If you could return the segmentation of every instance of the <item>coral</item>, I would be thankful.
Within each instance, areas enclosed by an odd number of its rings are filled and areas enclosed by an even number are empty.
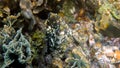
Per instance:
[[[30,46],[31,46],[29,42],[26,40],[21,31],[22,31],[22,28],[20,28],[16,33],[16,34],[10,42],[9,40],[8,44],[4,43],[2,46],[3,50],[4,54],[3,52],[4,58],[4,63],[2,67],[2,68],[9,67],[9,65],[16,61],[17,61],[21,64],[27,63],[27,60],[28,62],[31,57],[31,51]]]
[[[21,12],[25,19],[26,17],[26,20],[29,20],[30,22],[28,29],[31,30],[32,30],[34,26],[36,23],[36,21],[31,9],[32,9],[32,2],[28,0],[20,0],[20,4],[19,4],[21,9],[23,10]]]
[[[74,2],[70,1],[71,0],[66,0],[63,5],[63,10],[62,11],[64,15],[65,15],[68,21],[68,22],[75,21],[73,14],[75,13],[75,6]]]
[[[77,67],[82,68],[87,68],[86,65],[86,64],[81,58],[81,57],[75,54],[73,54],[74,59],[73,57],[73,59],[69,59],[68,61],[70,64],[71,68]],[[71,67],[71,65],[72,65],[72,66]]]
[[[120,2],[117,0],[0,0],[0,68],[116,68],[114,67],[119,68],[120,58],[120,25]]]
[[[52,62],[54,66],[59,68],[63,68],[63,64],[61,59],[57,58],[56,58],[52,60]]]
[[[40,13],[44,8],[45,10],[46,3],[47,5],[47,0],[37,0],[39,1],[35,1],[31,2],[33,3],[33,13],[36,14]]]
[[[7,25],[11,26],[18,21],[19,20],[17,20],[20,15],[20,13],[16,14],[18,15],[9,15],[5,18],[4,18],[2,22],[3,22]]]
[[[61,46],[58,46],[64,41],[64,37],[60,36],[60,23],[59,16],[58,16],[55,14],[51,14],[50,18],[48,20],[48,26],[46,34],[47,44],[49,47],[48,48],[52,51],[53,49],[57,49]]]
[[[86,62],[82,60],[81,56],[80,56],[77,54],[72,53],[72,57],[71,58],[67,58],[66,61],[69,65],[68,67],[75,68],[75,67],[84,68],[88,68],[87,65],[87,63]]]
[[[33,45],[38,46],[40,46],[42,44],[45,37],[44,33],[39,30],[37,30],[33,33],[32,37]]]
[[[46,52],[47,49],[45,40],[45,36],[44,32],[40,31],[42,30],[36,29],[38,30],[34,30],[36,31],[32,33],[30,38],[32,38],[30,40],[32,45],[31,48],[32,53],[32,57],[30,61],[31,62],[34,64],[37,64],[35,65],[31,65],[34,67],[39,66],[37,67],[41,66],[38,64],[43,62],[44,62],[44,56]],[[41,65],[42,65],[43,64],[41,64]]]
[[[73,48],[73,49],[71,53],[68,54],[70,54],[69,57],[66,58],[65,62],[68,63],[69,66],[67,67],[76,68],[74,67],[85,68],[89,68],[89,61],[84,57],[86,57],[84,53],[81,48],[82,47],[77,47]]]
[[[102,4],[101,5],[96,12],[96,17],[95,15],[96,19],[97,24],[96,22],[95,24],[96,30],[104,35],[106,35],[111,37],[115,36],[113,37],[119,37],[119,32],[120,34],[119,29],[120,31],[119,24],[120,26],[119,21],[120,17],[119,13],[119,9],[115,7],[117,4],[116,2],[118,1],[114,1],[112,4],[111,1],[107,0],[106,0],[102,2],[104,3]]]

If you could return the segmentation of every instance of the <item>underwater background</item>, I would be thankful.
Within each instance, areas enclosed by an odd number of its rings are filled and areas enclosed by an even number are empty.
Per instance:
[[[0,0],[0,68],[120,68],[120,0]]]

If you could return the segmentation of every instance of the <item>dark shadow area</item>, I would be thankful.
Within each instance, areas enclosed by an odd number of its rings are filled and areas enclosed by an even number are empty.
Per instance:
[[[6,68],[25,68],[26,66],[26,64],[21,64],[18,60],[18,55],[17,55],[13,53],[12,53],[10,54],[9,55],[10,59],[15,60],[12,64],[8,65],[10,66]]]
[[[44,9],[44,10],[41,11],[38,15],[39,18],[43,20],[44,20],[48,19],[50,11]]]

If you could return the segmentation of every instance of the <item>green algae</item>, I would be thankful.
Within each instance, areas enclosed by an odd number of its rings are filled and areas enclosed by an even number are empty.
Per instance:
[[[32,38],[32,40],[34,44],[34,45],[39,46],[42,44],[45,37],[45,34],[39,30],[37,30],[33,33]]]

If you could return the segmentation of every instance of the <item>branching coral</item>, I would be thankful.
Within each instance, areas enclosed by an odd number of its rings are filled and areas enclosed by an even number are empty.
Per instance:
[[[2,68],[9,67],[9,65],[16,61],[17,61],[22,64],[26,63],[31,57],[31,53],[30,44],[25,38],[21,32],[22,31],[22,27],[21,29],[17,31],[16,35],[14,36],[13,40],[11,40],[8,44],[4,43],[2,46],[4,53],[4,66],[3,64]]]
[[[55,14],[51,14],[50,18],[48,20],[48,26],[46,34],[47,43],[50,48],[50,50],[53,50],[55,47],[55,49],[59,48],[59,45],[63,42],[65,38],[61,36],[60,35],[60,22],[59,17]]]
[[[86,67],[86,63],[81,59],[81,57],[78,55],[77,54],[72,54],[73,55],[73,58],[72,58],[68,60],[69,63],[72,64],[70,65],[71,66],[71,68],[79,67],[79,68],[88,68]],[[71,65],[72,65],[72,66]]]

